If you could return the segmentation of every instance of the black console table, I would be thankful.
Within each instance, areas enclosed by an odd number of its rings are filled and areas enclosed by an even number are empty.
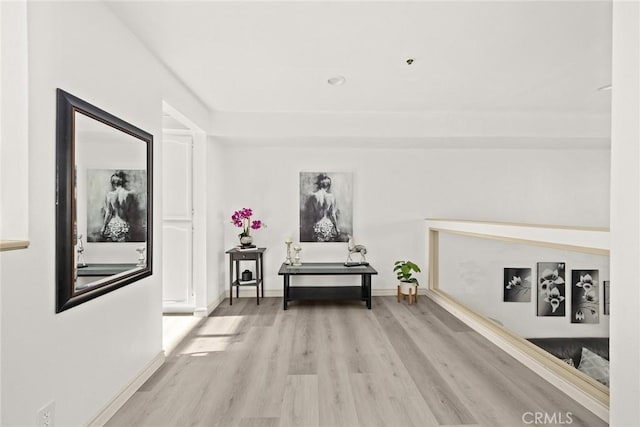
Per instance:
[[[244,250],[238,248],[234,248],[225,252],[229,255],[230,294],[230,305],[232,305],[233,297],[233,287],[236,286],[236,298],[239,298],[239,288],[243,286],[256,286],[256,291],[257,303],[259,306],[260,294],[260,287],[262,290],[262,298],[264,298],[264,292],[263,279],[264,275],[263,268],[263,255],[267,248],[259,248]],[[255,277],[248,283],[242,283],[240,280],[240,261],[254,261],[256,266]],[[235,264],[235,276],[234,273],[234,262]]]
[[[371,309],[371,276],[377,274],[377,271],[369,265],[346,266],[342,263],[336,262],[334,263],[304,263],[298,266],[282,264],[278,274],[283,276],[284,284],[283,304],[286,311],[288,301],[301,300],[358,300],[365,301],[368,309]],[[361,286],[290,286],[290,276],[303,276],[304,275],[357,275],[361,276]]]

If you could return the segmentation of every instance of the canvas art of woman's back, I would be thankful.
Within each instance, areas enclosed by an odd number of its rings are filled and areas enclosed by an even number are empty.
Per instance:
[[[101,234],[105,240],[115,242],[124,242],[130,240],[130,232],[131,228],[130,219],[130,214],[136,203],[134,194],[126,188],[127,177],[125,172],[121,171],[116,171],[110,179],[112,190],[105,195],[104,208],[104,220]]]
[[[340,230],[337,221],[337,206],[335,197],[331,192],[331,178],[325,174],[319,174],[316,178],[316,191],[311,194],[307,201],[307,210],[313,217],[312,241],[323,242],[335,241],[340,234]]]

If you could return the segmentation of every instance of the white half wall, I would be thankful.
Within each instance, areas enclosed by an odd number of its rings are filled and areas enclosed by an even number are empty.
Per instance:
[[[395,289],[396,279],[392,272],[393,261],[400,259],[410,259],[422,266],[421,283],[427,285],[426,237],[423,220],[428,217],[595,226],[609,226],[609,151],[605,149],[568,150],[496,149],[406,149],[353,147],[345,141],[345,148],[338,148],[340,141],[333,140],[321,141],[310,147],[301,139],[302,149],[289,146],[264,147],[259,141],[238,139],[225,141],[223,173],[229,179],[225,187],[223,211],[219,225],[224,229],[226,250],[238,244],[238,230],[230,222],[231,213],[239,208],[248,207],[254,210],[256,219],[263,219],[269,227],[252,233],[255,244],[268,248],[265,257],[265,290],[282,290],[282,279],[276,274],[285,256],[285,236],[298,238],[299,216],[299,172],[350,171],[354,173],[354,239],[368,248],[367,258],[380,273],[372,281],[374,290]],[[345,261],[347,253],[346,243],[302,243],[302,261]],[[392,148],[393,142],[389,139],[387,146]]]
[[[610,279],[608,256],[538,246],[458,235],[444,232],[439,232],[439,288],[475,311],[499,323],[524,338],[573,337],[609,337],[609,316],[604,314],[603,281]],[[557,262],[565,264],[565,316],[537,316],[537,308],[539,293],[537,289],[537,262]],[[598,323],[592,324],[581,324],[571,323],[572,303],[572,271],[581,269],[598,270],[597,292],[599,304]],[[505,268],[531,268],[529,299],[527,302],[503,302],[503,281]]]
[[[28,161],[29,178],[28,195],[30,206],[28,216],[31,244],[27,250],[2,252],[1,346],[2,410],[1,425],[13,426],[34,425],[37,410],[52,400],[56,403],[55,424],[62,426],[86,425],[158,356],[162,349],[162,302],[161,298],[162,236],[157,220],[161,218],[162,158],[160,145],[154,148],[154,275],[55,315],[55,176],[56,88],[61,88],[153,134],[155,143],[161,142],[162,101],[166,100],[197,121],[208,123],[208,112],[139,42],[102,2],[28,2],[29,71],[29,129],[30,147]]]
[[[640,292],[637,269],[640,264],[640,100],[640,4],[636,2],[617,1],[613,1],[612,115],[611,186],[611,307],[611,402],[610,421],[612,426],[640,426],[640,338]]]

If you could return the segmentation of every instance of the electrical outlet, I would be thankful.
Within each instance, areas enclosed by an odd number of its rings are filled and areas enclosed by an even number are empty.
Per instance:
[[[55,401],[52,401],[40,409],[37,413],[36,423],[36,427],[54,427]]]

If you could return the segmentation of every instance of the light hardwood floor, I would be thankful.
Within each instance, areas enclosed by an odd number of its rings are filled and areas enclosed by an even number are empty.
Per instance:
[[[184,339],[189,332],[201,319],[192,315],[176,314],[163,314],[163,347],[165,354],[170,355]]]
[[[367,310],[362,303],[294,302],[284,312],[281,298],[265,298],[258,307],[254,298],[242,298],[231,306],[225,301],[190,333],[163,365],[109,421],[108,426],[224,426],[254,427],[297,426],[511,426],[532,425],[533,416],[524,413],[545,413],[556,420],[558,425],[601,426],[605,423],[425,297],[416,304],[397,303],[395,297],[374,297],[372,310]]]

